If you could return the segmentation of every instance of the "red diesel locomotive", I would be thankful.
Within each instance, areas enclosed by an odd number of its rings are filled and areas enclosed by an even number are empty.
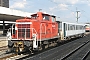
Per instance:
[[[45,48],[45,46],[51,43],[56,42],[55,38],[59,38],[60,37],[58,31],[58,23],[56,21],[56,16],[51,15],[40,12],[35,13],[37,14],[33,14],[32,13],[31,18],[20,19],[16,20],[16,22],[15,27],[13,24],[12,26],[12,30],[9,30],[13,32],[12,33],[8,32],[9,38],[7,38],[11,40],[8,40],[8,47],[12,49],[17,52],[20,52],[27,49],[31,51],[32,50],[40,49]],[[10,35],[11,33],[11,37]]]

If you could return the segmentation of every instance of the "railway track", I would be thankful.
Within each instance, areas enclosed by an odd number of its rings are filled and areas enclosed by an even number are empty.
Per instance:
[[[2,46],[4,47],[0,47],[0,51],[7,50],[9,48],[6,46]]]
[[[0,55],[0,60],[15,60],[28,56],[29,54],[22,55],[24,54],[19,55],[12,53],[8,53],[10,54],[4,54]]]
[[[24,54],[19,55],[15,53],[9,52],[7,52],[8,48],[5,46],[6,47],[1,47],[0,50],[0,60],[14,60],[19,59],[23,57],[30,55],[28,54],[26,54],[22,55]]]
[[[5,54],[8,48],[7,46],[2,46],[4,47],[0,47],[0,55]]]
[[[0,56],[0,60],[6,60],[8,58],[16,56],[16,54],[9,53],[11,54],[4,54]]]
[[[85,55],[83,58],[83,60],[90,60],[90,49]]]
[[[75,52],[80,51],[79,49],[83,50],[85,48],[86,51],[84,53],[83,52],[81,52],[83,54],[83,57],[81,59],[84,60],[86,58],[89,51],[89,48],[88,49],[86,49],[87,47],[90,46],[90,41],[88,40],[90,36],[90,35],[83,38],[78,39],[74,41],[71,41],[72,42],[66,43],[66,44],[57,47],[43,52],[41,53],[33,56],[30,56],[30,57],[25,58],[23,60],[65,60],[66,59],[66,60],[71,60],[69,59],[70,56],[72,57],[71,55],[75,56],[75,57],[74,57],[71,59],[72,60],[73,58],[76,58],[76,56],[75,55],[73,55]],[[86,47],[86,48],[85,48]],[[87,52],[88,51],[88,52]],[[77,60],[77,59],[76,60]],[[80,60],[80,59],[79,60]]]
[[[83,51],[81,54],[77,55],[77,53],[80,53],[78,52],[81,48],[83,50],[83,47],[86,45],[90,46],[90,41],[88,41],[83,44],[79,46],[75,49],[70,52],[61,58],[59,59],[62,60],[73,60],[71,59],[76,60],[85,60],[85,59],[87,56],[89,52],[89,51],[84,55]],[[77,56],[74,55],[76,54]],[[80,55],[83,54],[82,56]],[[86,49],[85,48],[85,50],[86,50]],[[85,51],[84,50],[84,52],[85,52]],[[78,56],[80,57],[77,57]]]
[[[87,50],[87,52],[83,57],[81,60],[88,60],[85,58],[89,57],[90,52],[90,48],[88,52]],[[89,58],[89,60],[90,60],[90,59]]]

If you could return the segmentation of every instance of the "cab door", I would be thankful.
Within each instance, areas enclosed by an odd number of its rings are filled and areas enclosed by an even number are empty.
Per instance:
[[[56,16],[51,16],[52,18],[51,23],[52,21],[52,34],[53,36],[51,37],[54,37],[58,36],[58,23],[56,21]]]

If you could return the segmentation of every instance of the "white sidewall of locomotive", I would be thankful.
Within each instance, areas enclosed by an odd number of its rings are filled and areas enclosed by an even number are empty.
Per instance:
[[[36,42],[37,38],[36,40],[36,34],[33,34],[33,48],[37,48],[38,47],[37,44],[37,40]]]
[[[7,40],[11,40],[12,39],[11,34],[11,32],[7,32]]]

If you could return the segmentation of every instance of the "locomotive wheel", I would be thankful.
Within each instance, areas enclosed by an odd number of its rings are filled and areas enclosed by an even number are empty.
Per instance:
[[[45,45],[43,44],[41,44],[39,48],[39,50],[44,50],[45,49]]]
[[[42,49],[44,50],[45,49],[45,45],[42,45]]]
[[[15,53],[19,53],[23,52],[24,48],[24,46],[23,41],[18,41],[20,42],[15,42],[14,44],[14,48],[13,46]]]

